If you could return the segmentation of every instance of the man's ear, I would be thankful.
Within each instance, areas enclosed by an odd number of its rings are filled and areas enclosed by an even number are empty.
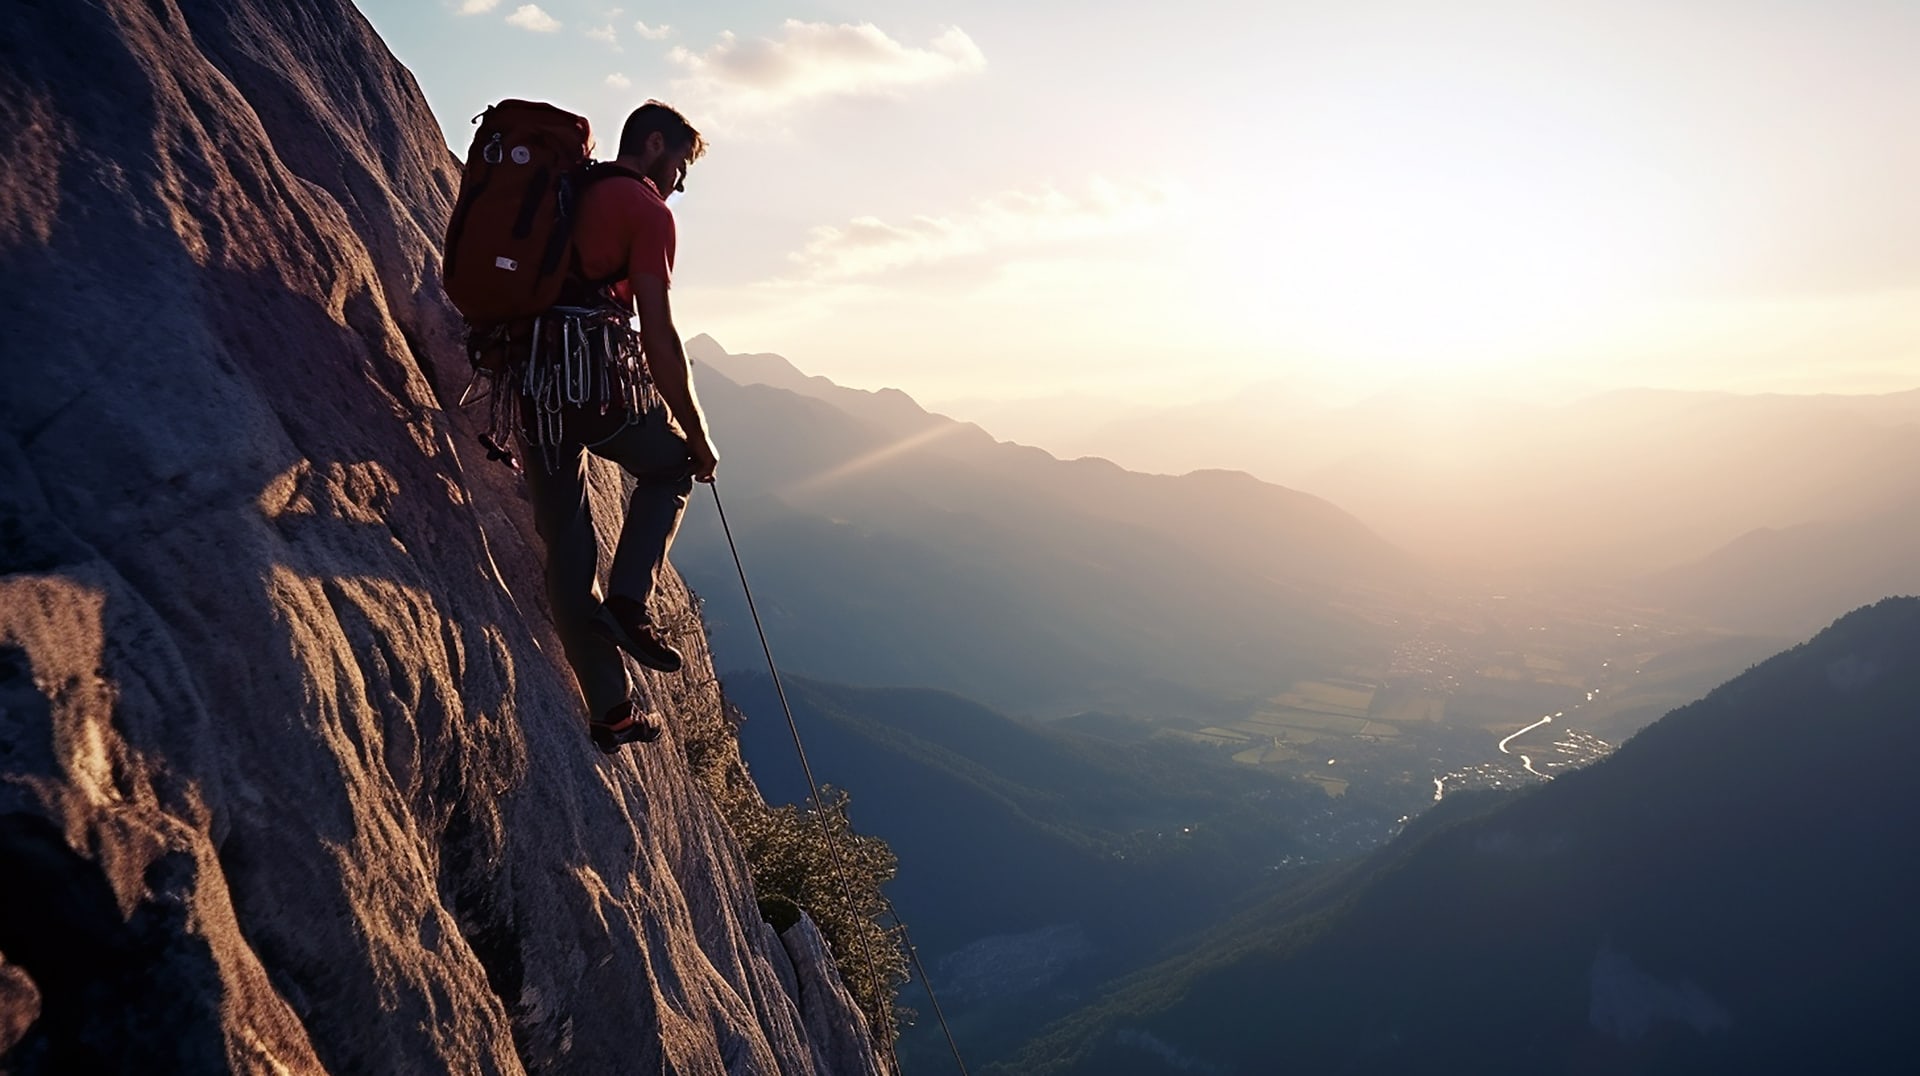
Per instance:
[[[655,131],[649,133],[644,144],[647,155],[651,158],[656,158],[665,152],[664,132]]]

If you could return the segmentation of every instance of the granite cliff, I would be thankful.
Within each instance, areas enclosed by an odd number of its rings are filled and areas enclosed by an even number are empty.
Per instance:
[[[584,737],[576,693],[538,599],[536,545],[515,476],[483,459],[454,401],[466,382],[456,320],[437,283],[437,248],[458,170],[416,85],[347,0],[23,0],[0,25],[0,296],[6,381],[0,419],[0,1068],[17,1071],[864,1073],[887,1069],[807,919],[779,934],[761,917],[743,851],[716,807],[715,786],[746,787],[691,598],[672,587],[688,670],[642,681],[671,728],[663,742],[604,760]]]

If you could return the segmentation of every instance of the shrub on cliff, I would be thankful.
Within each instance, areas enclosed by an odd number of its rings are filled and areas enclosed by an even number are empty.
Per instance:
[[[813,920],[831,950],[840,975],[868,1019],[878,1046],[897,1037],[900,1024],[915,1014],[897,1005],[898,990],[909,978],[904,928],[882,925],[890,910],[879,888],[895,876],[898,861],[889,846],[878,837],[853,832],[848,817],[849,793],[828,786],[821,790],[825,805],[769,807],[744,769],[734,728],[742,716],[729,704],[722,719],[702,721],[703,708],[687,707],[679,711],[693,719],[678,727],[679,739],[691,769],[710,790],[747,856],[763,915],[781,932],[794,923],[802,910]]]

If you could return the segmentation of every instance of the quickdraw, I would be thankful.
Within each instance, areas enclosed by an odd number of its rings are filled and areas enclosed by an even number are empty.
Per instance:
[[[525,444],[539,449],[548,468],[554,466],[554,452],[565,442],[568,416],[590,408],[602,415],[619,408],[631,424],[661,404],[646,367],[639,334],[630,326],[630,311],[616,306],[592,307],[558,306],[528,322],[510,323],[474,331],[468,341],[475,374],[459,404],[466,407],[480,377],[490,378],[489,392],[470,401],[488,403],[488,422],[480,439],[491,459],[502,459],[517,470],[519,465],[508,448],[516,431]],[[488,363],[483,359],[504,354],[504,360]]]

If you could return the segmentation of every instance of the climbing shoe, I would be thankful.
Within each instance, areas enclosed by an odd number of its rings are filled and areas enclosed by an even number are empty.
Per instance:
[[[650,623],[643,604],[631,598],[616,596],[608,598],[592,623],[597,632],[646,667],[670,673],[679,671],[683,665],[682,654],[664,639]]]
[[[603,720],[589,721],[589,733],[594,743],[604,754],[616,754],[623,745],[631,743],[649,743],[658,739],[664,730],[662,724],[650,713],[629,700],[610,710]]]

